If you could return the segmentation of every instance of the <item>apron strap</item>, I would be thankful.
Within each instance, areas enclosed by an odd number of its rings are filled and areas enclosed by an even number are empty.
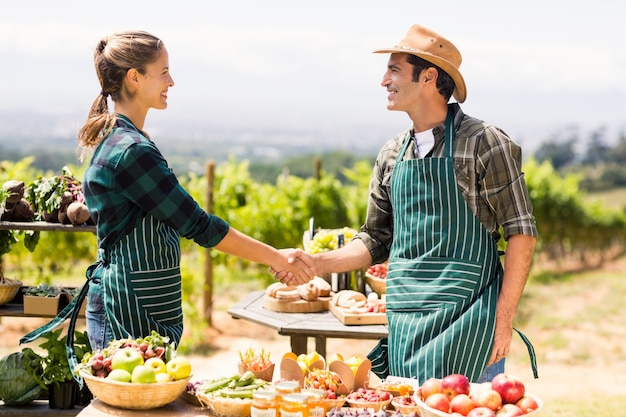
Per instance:
[[[88,295],[89,286],[91,281],[98,281],[93,276],[93,272],[102,265],[101,260],[89,266],[86,272],[87,281],[83,286],[79,294],[60,312],[51,321],[27,334],[20,339],[19,344],[32,342],[45,334],[54,330],[69,318],[70,320],[66,342],[66,352],[70,369],[74,378],[81,388],[83,387],[83,378],[75,372],[78,362],[74,346],[74,334],[80,308]]]
[[[533,346],[530,341],[522,332],[515,328],[513,329],[518,333],[522,340],[525,344],[527,348],[531,363],[531,366],[533,371],[533,375],[535,379],[539,378],[535,351]]]

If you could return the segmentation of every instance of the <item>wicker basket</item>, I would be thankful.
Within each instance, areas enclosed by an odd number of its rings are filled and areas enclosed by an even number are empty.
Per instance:
[[[347,399],[346,401],[351,408],[368,409],[372,409],[375,413],[381,410],[385,410],[391,403],[392,399],[391,398],[388,400],[376,402],[372,402],[358,401]]]
[[[414,395],[415,402],[416,402],[419,408],[420,413],[420,417],[449,417],[450,414],[434,409],[430,407],[423,402],[421,398],[421,393],[418,389]],[[531,417],[536,416],[540,413],[543,408],[543,402],[535,395],[528,393],[524,395],[533,397],[538,405],[538,409],[529,413],[525,414],[524,413],[524,417],[530,416]]]
[[[175,400],[184,392],[190,377],[176,381],[159,383],[143,384],[120,382],[92,376],[83,372],[81,374],[94,397],[107,404],[118,408],[134,410],[147,410],[161,407]]]
[[[381,296],[386,293],[386,280],[374,276],[369,273],[366,272],[365,275],[367,284],[369,285],[372,290],[380,296]]]
[[[218,396],[201,393],[195,394],[204,407],[208,408],[211,413],[212,414],[219,417],[250,417],[251,406],[253,402],[253,399],[231,398],[225,398]]]
[[[0,284],[0,305],[4,305],[14,299],[19,290],[22,285],[22,281],[10,279],[8,278],[4,278],[4,282]]]

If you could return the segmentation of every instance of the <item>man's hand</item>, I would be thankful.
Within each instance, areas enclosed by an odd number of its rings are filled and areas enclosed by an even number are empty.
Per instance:
[[[279,281],[287,285],[297,286],[305,283],[311,280],[316,275],[314,265],[314,260],[312,256],[299,249],[281,249],[279,251],[283,257],[284,261],[280,266],[274,266],[270,267],[270,272],[274,274],[275,278]]]

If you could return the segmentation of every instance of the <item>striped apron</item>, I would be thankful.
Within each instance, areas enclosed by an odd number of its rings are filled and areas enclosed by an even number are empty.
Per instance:
[[[441,377],[454,373],[464,374],[472,381],[476,381],[483,371],[491,354],[494,337],[496,306],[503,273],[495,240],[474,214],[465,201],[455,179],[453,151],[454,133],[452,110],[446,118],[445,153],[444,158],[429,158],[402,160],[411,137],[407,137],[398,157],[391,179],[391,200],[393,208],[394,233],[386,282],[386,297],[389,337],[382,340],[369,355],[373,372],[382,378],[391,375],[417,379],[421,385],[429,377]]]
[[[163,336],[167,336],[178,345],[182,336],[183,328],[182,295],[180,267],[180,236],[178,232],[150,215],[146,215],[134,229],[108,249],[99,248],[97,261],[88,268],[86,273],[87,281],[79,295],[50,322],[24,336],[19,343],[27,343],[54,329],[69,317],[68,335],[73,335],[79,310],[89,291],[101,291],[103,300],[107,324],[111,329],[114,339],[146,337],[154,330]],[[70,366],[73,370],[77,364],[73,343],[73,337],[67,337],[67,350]],[[82,385],[82,378],[76,375],[75,379]]]

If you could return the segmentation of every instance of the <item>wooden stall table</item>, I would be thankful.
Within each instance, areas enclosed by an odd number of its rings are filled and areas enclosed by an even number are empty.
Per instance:
[[[145,410],[126,410],[110,406],[96,399],[95,399],[76,416],[78,417],[108,417],[112,416],[123,417],[210,417],[213,415],[205,408],[195,406],[186,401],[182,397],[160,408]]]
[[[380,339],[388,336],[388,330],[386,325],[345,325],[340,321],[329,311],[325,311],[313,313],[287,313],[273,311],[265,308],[263,298],[266,291],[256,291],[249,294],[230,308],[228,312],[233,318],[246,320],[277,330],[278,334],[290,337],[291,349],[296,354],[307,353],[307,342],[309,337],[314,337],[316,350],[321,355],[326,357],[326,338],[356,339]]]

